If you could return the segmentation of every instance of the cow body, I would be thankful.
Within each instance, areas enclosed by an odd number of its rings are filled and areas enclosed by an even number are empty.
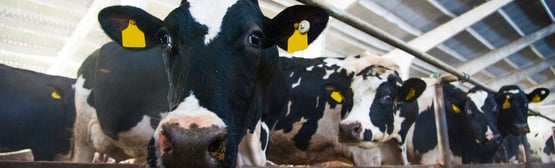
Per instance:
[[[99,14],[99,21],[106,34],[119,45],[131,50],[113,48],[107,49],[111,44],[103,46],[95,64],[83,64],[82,74],[91,73],[89,79],[84,75],[80,76],[81,82],[76,83],[84,88],[78,103],[84,104],[77,114],[94,124],[82,125],[84,132],[96,132],[106,135],[94,137],[92,141],[111,142],[105,149],[112,152],[137,157],[148,155],[148,165],[152,167],[235,167],[239,143],[247,132],[254,133],[256,126],[264,115],[272,115],[266,102],[273,99],[265,95],[273,88],[267,88],[269,82],[273,81],[273,75],[262,74],[276,70],[273,66],[263,67],[278,60],[276,44],[283,48],[287,48],[287,38],[294,31],[298,31],[294,24],[306,19],[312,25],[309,31],[303,32],[309,42],[313,41],[326,25],[328,16],[321,8],[302,6],[290,7],[271,20],[263,16],[256,1],[239,0],[235,1],[208,1],[193,0],[183,2],[162,21],[140,9],[128,6],[114,6],[103,9]],[[137,29],[141,32],[138,37],[125,35],[126,28]],[[149,65],[138,64],[133,61],[127,64],[129,57],[150,57],[154,58],[133,58],[144,62]],[[131,100],[144,99],[148,100],[142,104],[121,104]],[[113,115],[107,110],[119,110]],[[122,99],[118,102],[108,101],[111,99]],[[137,94],[147,94],[138,98]],[[146,106],[137,110],[136,106]],[[102,94],[100,90],[110,91]],[[154,72],[142,72],[154,69]],[[127,150],[125,146],[134,147]]]
[[[48,75],[10,67],[4,65],[0,65],[0,128],[3,128],[0,132],[0,152],[14,151],[29,148],[31,149],[35,160],[65,160],[68,154],[70,154],[72,129],[75,118],[74,97],[73,83],[76,79]]]
[[[321,162],[338,160],[360,166],[375,165],[380,159],[369,159],[377,151],[365,149],[370,147],[344,144],[339,142],[336,136],[340,133],[339,122],[358,105],[362,105],[359,110],[368,111],[372,103],[365,99],[375,96],[379,86],[389,82],[393,83],[395,94],[399,89],[396,84],[397,80],[396,65],[388,60],[366,53],[359,56],[343,58],[317,58],[313,59],[293,58],[281,58],[285,78],[289,79],[290,92],[288,96],[288,103],[287,112],[281,116],[271,132],[271,139],[268,151],[268,159],[279,164],[316,164]],[[389,93],[392,102],[399,95]],[[393,111],[393,106],[389,112]]]
[[[530,133],[526,134],[526,138],[522,136],[507,135],[503,140],[504,152],[499,161],[501,162],[516,163],[521,163],[526,161],[530,162],[534,162],[549,163],[555,162],[555,151],[553,139],[553,128],[555,125],[551,122],[539,117],[532,116],[527,119],[530,125]],[[524,152],[526,146],[530,151],[530,158],[525,159]],[[555,117],[553,114],[546,115],[551,118]]]
[[[497,108],[493,95],[484,90],[478,89],[473,89],[467,94],[452,84],[448,83],[443,83],[439,85],[443,91],[443,102],[445,109],[445,117],[449,137],[450,153],[452,157],[452,162],[459,164],[464,163],[491,163],[499,144],[500,136],[496,126]],[[419,116],[410,129],[407,138],[407,153],[411,162],[419,164],[437,164],[441,162],[439,153],[434,108],[435,89],[431,83],[432,87],[428,89],[418,101],[417,105],[412,108],[401,108],[403,109],[419,111]]]
[[[119,44],[112,42],[106,44],[87,58],[83,63],[79,71],[76,86],[76,98],[77,120],[75,124],[76,156],[75,161],[88,162],[92,160],[94,152],[105,153],[118,161],[134,158],[142,159],[137,162],[144,162],[146,155],[146,147],[151,136],[162,117],[163,113],[169,111],[167,96],[169,86],[161,55],[160,48],[155,47],[147,50],[137,51],[121,48]]]

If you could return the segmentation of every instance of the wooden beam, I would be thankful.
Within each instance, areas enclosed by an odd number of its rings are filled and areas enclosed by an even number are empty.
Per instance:
[[[538,64],[522,70],[519,70],[515,71],[509,75],[504,77],[499,77],[498,80],[497,80],[487,83],[492,89],[496,90],[502,86],[504,85],[515,84],[531,75],[535,74],[550,67],[555,64],[555,58],[552,58],[545,60]]]
[[[54,75],[59,74],[63,67],[62,67],[69,58],[74,55],[79,46],[80,42],[84,40],[91,30],[96,22],[91,21],[96,20],[96,16],[99,10],[106,5],[109,1],[101,0],[94,0],[91,4],[83,17],[77,26],[72,33],[70,37],[62,48],[59,52],[53,63],[47,71],[46,73]]]
[[[408,42],[408,46],[414,47],[416,49],[420,51],[427,51],[459,33],[472,25],[478,21],[488,16],[492,13],[496,11],[500,8],[512,1],[513,0],[492,0],[486,2],[459,16],[414,39]],[[408,71],[414,57],[411,55],[398,49],[396,49],[383,56],[394,58],[398,60],[404,60],[403,62],[399,62],[403,76],[408,76]]]
[[[462,65],[457,68],[458,69],[471,75],[472,75],[501,60],[505,58],[527,46],[530,45],[536,41],[545,37],[555,32],[555,24],[551,24],[551,25],[523,37],[495,50],[493,50],[481,56],[469,61]]]

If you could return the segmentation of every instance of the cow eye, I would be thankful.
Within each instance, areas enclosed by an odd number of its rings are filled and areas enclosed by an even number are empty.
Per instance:
[[[392,99],[391,95],[387,95],[383,97],[382,97],[380,101],[382,102],[380,103],[389,104],[393,103],[393,97]]]
[[[259,32],[254,32],[256,33],[253,33],[249,35],[247,40],[249,44],[250,45],[254,47],[258,47],[262,46],[262,44],[263,34]]]

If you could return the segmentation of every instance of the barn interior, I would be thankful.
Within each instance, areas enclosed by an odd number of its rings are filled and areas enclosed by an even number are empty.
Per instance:
[[[551,0],[322,0],[322,1],[387,33],[391,36],[404,42],[409,46],[426,53],[489,87],[494,91],[507,84],[517,84],[527,93],[539,87],[546,87],[554,94],[555,83],[555,1]],[[97,20],[97,12],[106,6],[122,4],[140,7],[160,18],[166,15],[179,4],[179,0],[1,0],[0,4],[0,63],[11,66],[49,74],[75,78],[80,65],[92,52],[110,40],[101,29]],[[351,26],[331,16],[328,26],[323,33],[307,50],[291,53],[281,50],[281,54],[285,56],[308,57],[341,57],[354,56],[366,51],[378,55],[397,59],[409,68],[408,77],[427,77],[433,74],[448,74],[444,70],[412,56],[396,47]],[[263,12],[267,17],[273,17],[284,8],[303,3],[293,0],[258,0]],[[551,95],[542,102],[530,105],[530,109],[545,114],[555,112],[555,96]],[[463,83],[466,88],[474,87],[472,83]]]

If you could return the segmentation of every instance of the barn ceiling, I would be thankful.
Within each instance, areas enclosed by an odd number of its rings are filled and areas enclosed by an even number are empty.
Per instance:
[[[555,94],[555,28],[554,19],[555,1],[550,0],[382,0],[322,0],[382,30],[414,47],[431,55],[495,89],[505,84],[516,84],[529,91],[537,87],[547,87]],[[0,5],[0,63],[46,73],[71,77],[75,77],[77,69],[85,58],[96,49],[109,40],[99,28],[96,18],[97,12],[102,8],[110,5],[127,4],[138,6],[162,18],[181,1],[177,0],[40,0],[1,0]],[[393,47],[344,23],[332,18],[325,32],[309,50],[317,51],[317,55],[309,52],[294,53],[303,56],[310,57],[316,55],[335,57],[353,56],[365,51],[395,58],[405,58],[406,53],[400,52]],[[259,0],[260,4],[265,14],[270,17],[286,7],[300,3],[293,0]],[[443,71],[415,58],[410,68],[410,77],[425,77],[435,72]],[[555,95],[551,95],[540,106],[542,112],[553,112],[555,108]]]

